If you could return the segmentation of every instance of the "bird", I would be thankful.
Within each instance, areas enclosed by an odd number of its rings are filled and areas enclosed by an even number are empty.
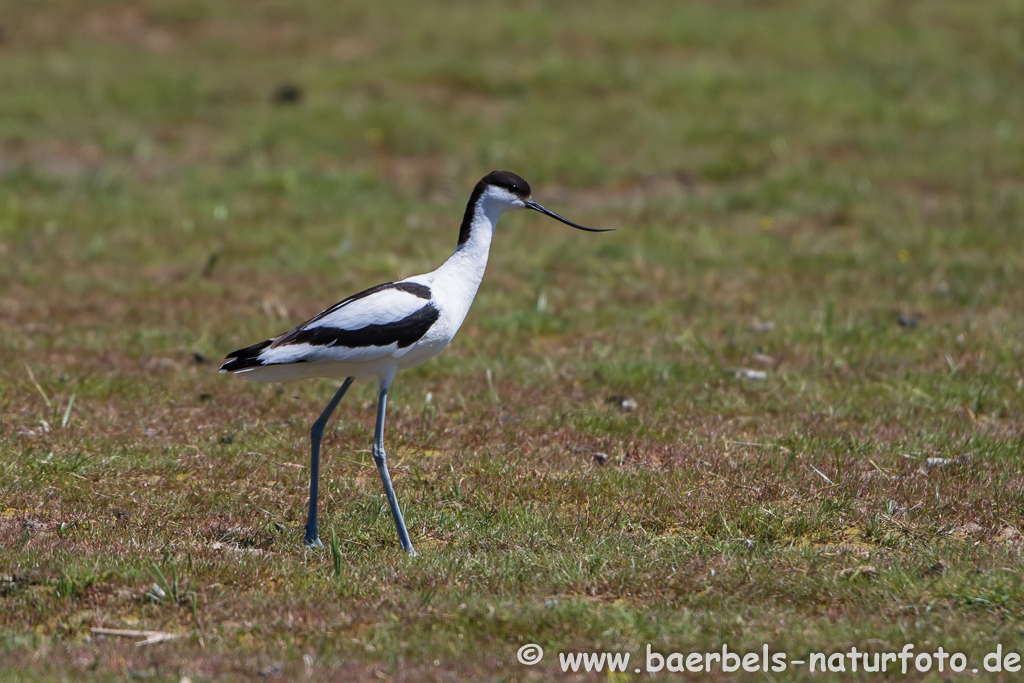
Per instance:
[[[388,391],[398,371],[418,365],[439,354],[452,341],[466,317],[484,276],[494,232],[500,216],[509,211],[531,209],[579,230],[591,232],[610,232],[573,223],[534,201],[528,181],[510,171],[492,171],[474,186],[461,223],[456,251],[435,271],[368,288],[344,299],[287,332],[228,354],[219,372],[239,375],[247,381],[280,382],[317,378],[343,380],[341,385],[310,429],[310,471],[309,504],[304,543],[309,547],[320,547],[317,516],[321,441],[326,424],[354,380],[375,378],[379,389],[372,455],[382,481],[402,549],[416,557],[387,468],[384,429]]]

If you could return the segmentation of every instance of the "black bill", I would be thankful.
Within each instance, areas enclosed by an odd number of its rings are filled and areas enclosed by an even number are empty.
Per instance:
[[[544,207],[531,198],[524,201],[527,208],[529,208],[551,217],[574,228],[585,231],[596,232],[602,232],[611,231],[615,229],[595,229],[586,227],[569,221]]]

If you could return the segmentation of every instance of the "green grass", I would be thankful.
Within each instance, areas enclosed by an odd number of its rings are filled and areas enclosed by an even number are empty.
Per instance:
[[[190,2],[54,0],[13,5],[0,16],[0,667],[0,680],[269,680],[577,680],[558,668],[557,652],[628,651],[641,668],[647,644],[660,653],[719,651],[828,652],[901,650],[964,652],[978,669],[986,652],[1024,649],[1020,557],[1024,524],[1024,96],[1024,5],[1020,1],[620,3]],[[370,454],[375,387],[357,383],[325,435],[320,551],[303,550],[309,426],[335,389],[329,382],[259,386],[215,373],[224,353],[285,330],[354,290],[435,268],[452,250],[471,184],[495,167],[522,173],[541,202],[572,220],[617,232],[586,236],[535,215],[503,218],[482,289],[461,334],[439,359],[400,375],[391,396],[386,446],[418,559],[402,554]],[[131,639],[92,635],[91,628],[167,631],[180,638],[137,648]],[[274,105],[270,96],[284,82],[302,87],[300,104]],[[522,644],[541,643],[545,661],[531,668],[515,661]],[[773,675],[780,680],[824,679],[804,668]],[[611,396],[635,398],[637,410],[621,410]],[[846,673],[841,680],[877,680],[881,674]],[[743,368],[766,372],[763,381],[741,378]]]

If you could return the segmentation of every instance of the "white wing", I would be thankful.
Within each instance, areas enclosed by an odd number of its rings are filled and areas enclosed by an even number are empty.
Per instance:
[[[397,323],[422,309],[430,300],[394,287],[386,289],[382,289],[364,297],[344,301],[318,315],[298,328],[304,330],[323,327],[352,331],[359,330],[372,325],[387,325]]]
[[[283,335],[235,352],[228,357],[236,359],[222,365],[221,370],[227,372],[245,372],[262,366],[301,363],[334,362],[357,363],[369,362],[389,356],[397,358],[408,352],[416,342],[424,336],[440,316],[440,310],[431,302],[431,289],[417,282],[401,281],[371,288],[346,299]]]

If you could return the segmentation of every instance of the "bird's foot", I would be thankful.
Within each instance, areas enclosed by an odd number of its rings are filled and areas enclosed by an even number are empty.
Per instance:
[[[307,537],[304,544],[308,548],[323,549],[323,544],[317,536],[313,536],[312,538]]]

